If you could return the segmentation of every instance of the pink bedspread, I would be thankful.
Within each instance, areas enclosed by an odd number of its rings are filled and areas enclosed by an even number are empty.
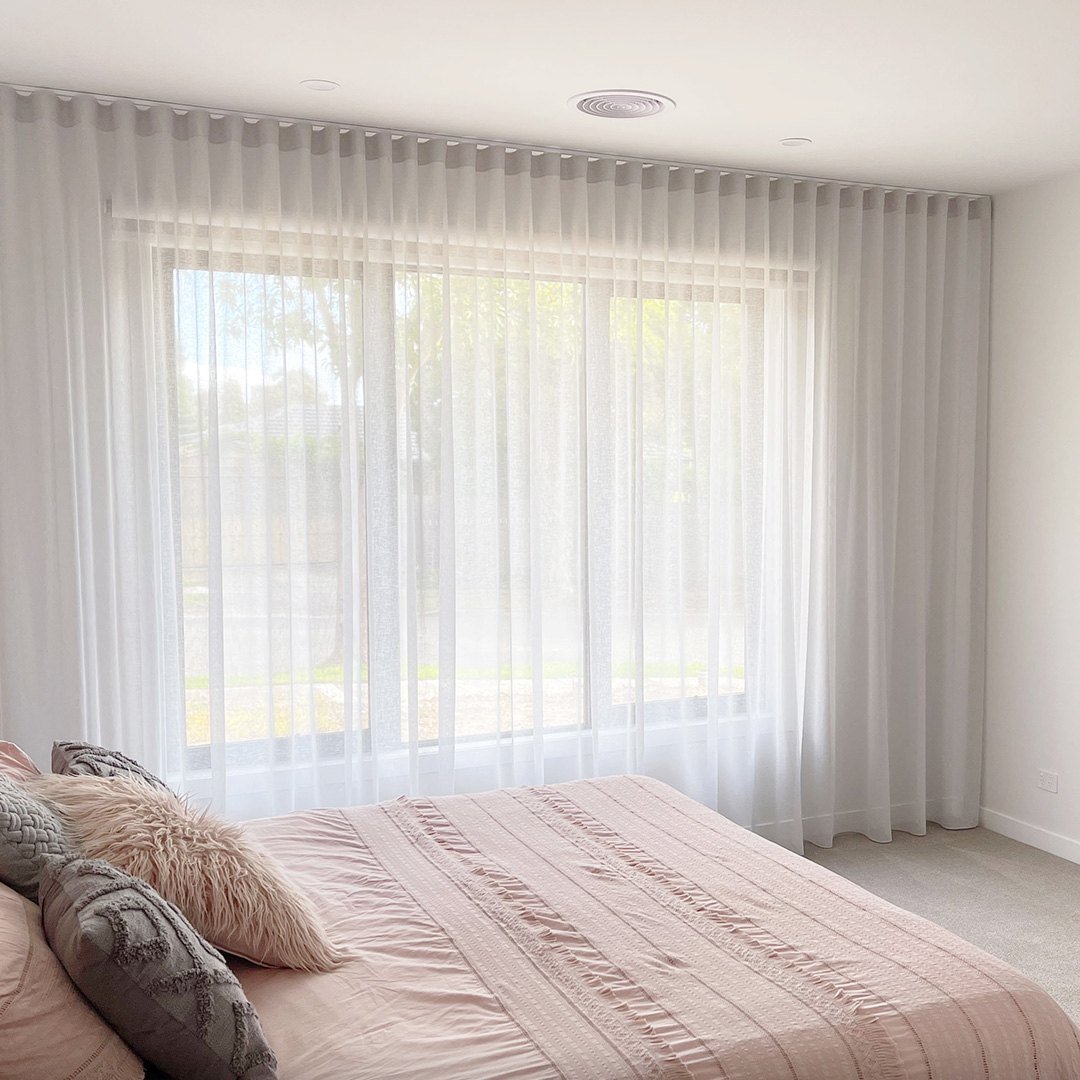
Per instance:
[[[356,954],[340,972],[320,976],[237,966],[280,1061],[280,1080],[908,1080],[1078,1080],[1080,1047],[1074,1025],[1045,993],[1006,965],[925,920],[899,910],[829,872],[746,832],[660,783],[639,777],[615,777],[562,785],[308,812],[251,824],[252,830],[313,894],[332,932]]]

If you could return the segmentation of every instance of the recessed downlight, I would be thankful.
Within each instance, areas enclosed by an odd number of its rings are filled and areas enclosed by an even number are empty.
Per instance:
[[[340,88],[340,84],[334,81],[318,79],[307,79],[300,82],[300,86],[313,91],[320,92],[329,92]]]
[[[647,91],[624,89],[612,89],[593,91],[577,95],[568,100],[568,105],[587,115],[604,118],[619,119],[641,118],[655,115],[676,107],[675,101],[665,95]]]
[[[793,148],[809,146],[812,142],[811,138],[801,137],[788,137],[780,140],[780,145]]]

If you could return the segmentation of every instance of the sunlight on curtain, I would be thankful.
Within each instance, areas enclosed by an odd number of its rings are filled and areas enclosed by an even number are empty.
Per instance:
[[[3,230],[28,242],[35,222],[49,221],[38,266],[22,278],[2,259],[0,341],[35,358],[0,377],[0,414],[32,400],[72,442],[44,448],[27,426],[6,438],[24,453],[36,440],[54,480],[74,493],[54,543],[79,601],[65,618],[76,640],[72,715],[55,718],[56,737],[109,736],[234,815],[632,771],[648,772],[792,846],[854,827],[883,839],[890,827],[975,823],[980,746],[988,202],[363,132],[1,91]],[[6,628],[0,647],[5,730],[18,731],[34,694],[8,691],[18,664],[36,665]],[[45,340],[21,337],[14,311],[39,314]]]

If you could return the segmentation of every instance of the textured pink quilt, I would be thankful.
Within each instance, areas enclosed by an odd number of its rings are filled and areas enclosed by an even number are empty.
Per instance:
[[[947,932],[744,830],[657,782],[633,776],[560,785],[300,813],[251,824],[252,830],[313,894],[332,932],[356,954],[343,969],[330,975],[238,968],[281,1063],[280,1080],[881,1080],[1078,1080],[1080,1044],[1071,1021],[1043,991],[1001,962]]]

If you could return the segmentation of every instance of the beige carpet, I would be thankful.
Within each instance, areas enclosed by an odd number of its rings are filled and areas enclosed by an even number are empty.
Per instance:
[[[806,845],[807,857],[895,904],[930,919],[1002,959],[1046,989],[1075,1021],[1080,1024],[1080,866],[981,828],[950,832],[932,824],[926,837],[897,832],[891,844],[877,844],[857,834],[839,835],[832,850]]]

